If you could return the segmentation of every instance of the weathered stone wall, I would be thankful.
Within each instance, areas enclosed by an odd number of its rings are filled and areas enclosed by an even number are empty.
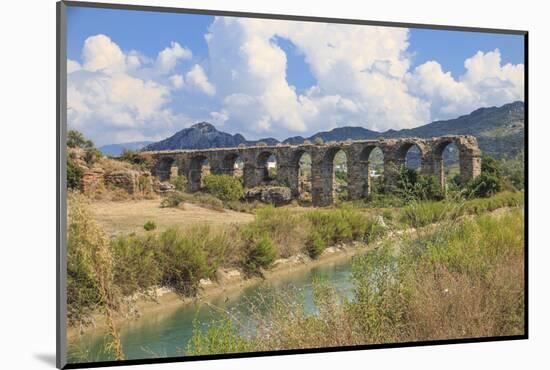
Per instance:
[[[100,168],[93,168],[84,171],[81,182],[82,190],[84,193],[88,193],[92,191],[96,188],[102,186],[104,183],[104,170]]]
[[[334,174],[333,167],[334,157],[338,151],[342,150],[347,154],[348,192],[350,199],[358,199],[368,196],[371,187],[369,155],[376,148],[381,149],[384,156],[384,181],[386,189],[390,191],[394,188],[397,180],[397,171],[405,163],[407,151],[414,145],[419,149],[421,156],[421,172],[425,175],[437,175],[443,186],[445,182],[442,154],[447,145],[455,143],[459,151],[461,182],[466,183],[480,174],[480,151],[474,136],[447,136],[429,139],[409,138],[373,140],[360,140],[320,144],[261,146],[196,150],[180,150],[143,153],[154,158],[153,175],[162,181],[169,179],[173,165],[178,168],[178,173],[188,179],[188,191],[196,191],[200,189],[203,176],[202,168],[207,162],[213,174],[235,174],[234,162],[239,158],[243,161],[243,181],[246,189],[270,182],[278,183],[289,187],[294,198],[299,195],[299,160],[304,153],[308,153],[312,158],[311,180],[312,203],[317,206],[324,206],[333,203]],[[272,154],[277,159],[277,174],[275,180],[268,177],[267,160]]]

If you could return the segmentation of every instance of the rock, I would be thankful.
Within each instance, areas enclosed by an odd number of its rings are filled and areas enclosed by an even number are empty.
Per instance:
[[[199,283],[200,287],[205,288],[213,285],[214,284],[210,279],[206,278],[203,278],[199,280]]]
[[[384,220],[383,216],[379,215],[376,218],[376,223],[384,228],[387,228],[387,226]]]
[[[226,283],[235,281],[242,280],[242,275],[240,271],[236,269],[232,269],[220,268],[216,271],[216,280],[222,284],[226,284]]]
[[[270,187],[255,188],[249,189],[245,194],[244,198],[248,201],[259,201],[276,205],[276,206],[290,203],[292,197],[290,188],[281,186],[268,186]]]
[[[167,182],[161,182],[157,180],[156,180],[154,184],[154,190],[158,193],[166,193],[175,191],[175,186]]]
[[[102,186],[104,182],[104,173],[103,169],[99,168],[93,168],[89,170],[86,170],[83,174],[81,182],[83,193],[87,193],[92,191],[99,186]]]

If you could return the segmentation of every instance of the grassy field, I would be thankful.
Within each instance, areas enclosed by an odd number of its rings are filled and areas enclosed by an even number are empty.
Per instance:
[[[167,207],[161,208],[159,199],[115,202],[103,201],[90,203],[90,209],[97,221],[108,235],[114,235],[145,232],[143,227],[146,222],[151,221],[155,223],[160,231],[175,227],[186,227],[197,224],[222,225],[251,222],[255,217],[250,214],[228,210],[214,210],[190,203],[186,203],[179,207],[173,208]]]

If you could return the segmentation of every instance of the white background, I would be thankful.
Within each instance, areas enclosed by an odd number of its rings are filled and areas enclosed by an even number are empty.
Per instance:
[[[0,108],[0,267],[2,290],[0,308],[1,369],[54,368],[55,359],[55,191],[56,187],[55,170],[55,2],[51,0],[11,0],[2,3],[0,27],[0,90],[2,97]],[[366,2],[354,0],[313,1],[281,0],[261,1],[247,0],[145,1],[127,0],[136,4],[318,16],[465,26],[522,29],[530,31],[529,73],[530,207],[530,302],[530,340],[519,341],[362,351],[328,354],[302,355],[158,365],[146,367],[152,369],[212,369],[221,367],[231,369],[270,369],[295,368],[335,369],[352,368],[463,369],[478,368],[493,369],[548,368],[549,328],[549,295],[550,246],[547,242],[548,184],[549,159],[547,155],[550,119],[546,113],[550,110],[549,78],[550,58],[548,12],[543,1],[485,1],[475,0],[433,1],[415,0]]]

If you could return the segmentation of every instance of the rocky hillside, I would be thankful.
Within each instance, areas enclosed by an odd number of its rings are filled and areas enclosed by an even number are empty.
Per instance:
[[[218,130],[211,124],[207,122],[201,122],[182,130],[170,137],[161,141],[147,145],[143,150],[163,150],[186,149],[200,149],[230,147],[236,147],[241,144],[248,145],[252,145],[260,141],[262,141],[269,145],[274,145],[278,143],[276,139],[271,138],[263,139],[256,141],[248,141],[240,134],[232,135]]]
[[[524,102],[515,102],[498,107],[480,108],[467,115],[461,116],[455,119],[433,122],[413,129],[391,130],[384,132],[377,132],[361,127],[341,127],[325,132],[320,132],[307,138],[299,136],[286,139],[282,143],[299,144],[307,140],[314,141],[318,136],[325,141],[340,141],[348,139],[373,139],[382,138],[417,137],[426,138],[445,135],[464,134],[476,136],[483,152],[491,156],[513,155],[523,149],[524,139]],[[274,145],[280,142],[273,138],[260,139],[255,141],[247,140],[240,134],[234,135],[217,130],[211,123],[201,122],[180,131],[167,139],[145,146],[143,150],[203,149],[208,148],[233,147],[241,145],[254,145],[261,141],[269,145]]]
[[[346,127],[336,128],[327,132],[320,132],[306,139],[301,137],[288,138],[284,143],[298,144],[306,140],[314,141],[318,136],[325,141],[353,139],[364,139],[414,137],[427,138],[448,135],[472,135],[477,138],[481,149],[484,153],[493,156],[500,156],[504,154],[512,155],[522,150],[524,143],[524,103],[519,101],[498,107],[480,108],[467,115],[461,116],[455,119],[433,122],[413,129],[389,130],[383,133],[369,130],[362,127]]]

